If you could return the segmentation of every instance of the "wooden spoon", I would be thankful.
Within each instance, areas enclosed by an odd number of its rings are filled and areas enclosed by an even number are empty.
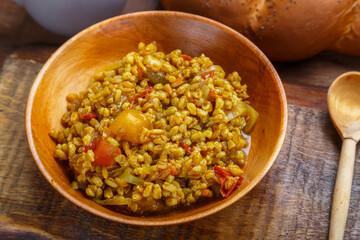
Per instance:
[[[338,77],[331,85],[328,91],[327,101],[331,118],[335,126],[343,141],[338,169],[331,212],[329,239],[331,240],[335,240],[343,239],[348,210],[352,184],[356,145],[360,138],[360,72],[348,72]]]

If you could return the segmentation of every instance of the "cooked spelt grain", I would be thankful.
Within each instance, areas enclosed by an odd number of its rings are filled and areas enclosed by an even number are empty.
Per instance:
[[[243,149],[249,144],[241,130],[247,120],[241,115],[236,115],[236,107],[248,98],[246,85],[241,84],[242,79],[236,71],[225,77],[224,71],[203,54],[194,58],[184,55],[181,50],[175,50],[168,54],[157,52],[156,43],[147,44],[139,43],[139,51],[129,53],[121,60],[103,67],[96,72],[88,89],[78,94],[72,93],[66,97],[68,111],[64,114],[62,120],[65,130],[51,130],[49,134],[57,143],[54,154],[57,159],[69,161],[69,166],[74,172],[75,181],[71,183],[72,188],[83,190],[87,196],[101,204],[114,204],[125,205],[134,212],[155,211],[159,205],[170,207],[180,204],[189,205],[204,197],[211,198],[219,194],[219,177],[214,170],[214,166],[221,167],[229,176],[224,185],[224,189],[230,189],[241,177],[246,158]],[[144,115],[151,124],[151,128],[137,125],[136,119],[128,121],[129,129],[121,129],[115,134],[109,130],[115,118],[122,112],[129,109],[134,109]],[[140,128],[138,137],[140,143],[135,144],[124,140],[122,134],[132,128]],[[110,156],[111,165],[102,165],[97,161]],[[101,147],[107,149],[108,153],[100,155]]]

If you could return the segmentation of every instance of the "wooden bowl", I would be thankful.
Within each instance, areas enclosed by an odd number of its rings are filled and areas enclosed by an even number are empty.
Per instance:
[[[153,11],[124,15],[109,19],[94,25],[76,35],[59,48],[48,60],[36,78],[29,94],[26,111],[26,130],[29,146],[36,163],[43,174],[55,189],[68,199],[85,210],[108,219],[128,224],[143,225],[167,225],[187,222],[207,216],[229,206],[238,200],[251,190],[265,175],[275,160],[283,143],[287,124],[287,105],[284,90],[279,77],[271,63],[257,47],[239,33],[224,25],[212,20],[195,15],[185,13],[164,11]],[[137,51],[137,46],[140,41],[148,43],[156,40],[159,50],[166,52],[176,49],[180,49],[185,53],[192,56],[198,56],[203,53],[211,58],[215,64],[221,65],[227,73],[237,70],[242,77],[243,83],[247,84],[251,103],[259,113],[259,117],[251,136],[252,140],[244,175],[245,179],[240,187],[227,198],[216,200],[196,208],[154,217],[138,217],[115,212],[97,204],[86,197],[81,191],[72,189],[68,175],[63,165],[53,157],[55,144],[49,135],[50,129],[61,128],[60,120],[66,109],[66,102],[65,97],[70,93],[76,93],[87,88],[90,78],[99,67],[122,58],[126,54],[131,51]]]

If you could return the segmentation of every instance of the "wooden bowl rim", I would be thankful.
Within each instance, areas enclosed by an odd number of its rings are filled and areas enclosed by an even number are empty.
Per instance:
[[[269,170],[278,156],[285,138],[288,118],[286,94],[279,76],[275,69],[271,63],[258,47],[240,33],[225,25],[214,20],[194,14],[174,11],[162,11],[145,11],[121,15],[111,18],[105,20],[95,24],[83,30],[69,39],[53,53],[44,65],[36,77],[29,93],[25,115],[25,128],[29,147],[36,164],[44,176],[55,189],[66,198],[83,209],[103,218],[118,222],[123,223],[141,226],[163,226],[188,222],[208,216],[217,212],[229,206],[240,199],[256,186]],[[126,219],[108,214],[85,205],[78,199],[70,195],[55,182],[51,176],[45,169],[35,147],[33,139],[31,123],[33,101],[39,85],[44,75],[55,59],[70,45],[75,41],[90,32],[100,28],[110,23],[145,16],[163,16],[184,18],[202,22],[211,25],[228,33],[243,42],[247,44],[252,51],[256,52],[262,62],[263,61],[270,72],[275,79],[279,93],[283,117],[280,123],[280,134],[273,152],[262,173],[255,178],[252,183],[248,185],[240,192],[227,198],[225,201],[207,211],[197,212],[192,215],[186,216],[180,218],[160,220],[155,217],[148,218],[146,217],[132,217],[135,219]],[[117,213],[121,216],[126,214]]]

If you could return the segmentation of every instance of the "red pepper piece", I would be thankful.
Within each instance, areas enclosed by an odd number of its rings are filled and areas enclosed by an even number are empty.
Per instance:
[[[82,152],[86,152],[85,153],[89,150],[95,151],[95,150],[99,143],[99,138],[95,138],[90,144],[89,146],[82,146]]]
[[[141,98],[147,97],[153,90],[153,87],[150,86],[148,89],[141,93],[137,95],[136,94],[132,102],[132,106],[134,104],[136,104],[138,103],[138,99]]]
[[[82,119],[89,119],[96,118],[97,116],[96,112],[96,108],[93,106],[91,106],[91,111],[90,113],[86,113],[81,116]]]
[[[221,185],[220,191],[223,197],[228,197],[230,195],[237,185],[238,179],[236,179],[229,189],[226,189],[225,187],[225,183]]]
[[[184,60],[188,61],[191,61],[193,58],[187,55],[183,55],[181,56]]]
[[[191,154],[194,150],[194,149],[189,147],[186,143],[182,142],[180,142],[180,146],[184,149],[187,154],[191,155]]]
[[[212,89],[209,91],[209,95],[212,97],[217,97],[218,96],[216,92]]]
[[[180,142],[180,146],[184,149],[186,150],[189,146],[185,143],[184,142]]]
[[[201,74],[201,76],[204,80],[205,79],[209,77],[213,77],[214,75],[214,70],[212,70]]]
[[[186,151],[190,156],[191,154],[194,150],[193,148],[188,148]]]
[[[89,146],[82,146],[82,152],[88,152],[86,151],[90,150],[94,151],[96,148],[96,146],[92,141]]]
[[[175,81],[175,83],[179,83],[183,81],[182,80],[181,78],[177,78]]]
[[[138,78],[141,79],[142,79],[142,78],[144,74],[144,70],[143,72],[140,68],[138,71]]]
[[[236,187],[239,187],[244,179],[243,177],[239,177],[239,179],[238,179]]]
[[[114,161],[114,159],[117,155],[121,154],[121,152],[120,148],[114,146],[106,141],[102,139],[101,139],[99,143],[94,152],[94,164],[107,167],[112,165]]]
[[[214,166],[214,169],[215,175],[219,181],[221,185],[220,191],[223,197],[227,197],[232,193],[234,189],[240,186],[244,178],[242,177],[238,178],[240,179],[235,179],[234,183],[232,184],[230,188],[226,189],[225,187],[225,183],[226,183],[229,177],[233,176],[232,174],[217,166]]]
[[[202,189],[201,192],[203,197],[208,197],[210,193],[210,190],[208,189]]]
[[[217,97],[219,96],[217,94],[212,88],[209,92],[208,98],[207,99],[211,102],[215,102]]]
[[[92,112],[91,113],[87,113],[82,115],[81,118],[84,119],[89,119],[96,118],[97,117],[96,113]]]
[[[217,178],[220,180],[219,178],[223,178],[227,180],[231,175],[232,177],[231,173],[229,173],[223,169],[216,165],[214,167],[214,171]]]
[[[171,166],[170,169],[171,169],[170,174],[174,176],[179,174],[178,170],[173,166]]]

